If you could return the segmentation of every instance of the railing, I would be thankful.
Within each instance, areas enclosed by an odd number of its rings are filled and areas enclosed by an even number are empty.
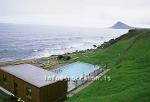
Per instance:
[[[87,82],[94,80],[94,78],[104,71],[104,69],[102,68],[100,68],[96,70],[95,71],[90,73],[87,75],[86,75],[79,79],[78,77],[76,80],[71,80],[67,83],[69,84],[70,83],[74,84],[74,88],[73,88],[70,90],[68,91],[73,91],[75,89],[79,87]]]

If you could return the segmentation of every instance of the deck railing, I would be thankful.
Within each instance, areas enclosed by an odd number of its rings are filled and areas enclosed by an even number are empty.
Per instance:
[[[83,77],[81,78],[77,78],[77,79],[72,81],[71,79],[69,83],[73,83],[74,84],[74,88],[71,90],[69,91],[71,91],[79,87],[87,82],[94,80],[95,80],[96,75],[97,76],[105,70],[102,68],[97,68],[99,69],[95,70],[87,75],[83,75]]]

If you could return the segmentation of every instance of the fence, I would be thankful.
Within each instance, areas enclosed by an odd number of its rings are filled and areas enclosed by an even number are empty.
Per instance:
[[[92,81],[90,80],[95,80],[96,75],[97,76],[105,70],[102,68],[100,68],[92,72],[87,75],[83,75],[83,77],[75,79],[76,80],[72,80],[68,81],[68,85],[69,83],[71,87],[69,90],[70,91],[72,91],[82,85],[86,83],[87,82]]]

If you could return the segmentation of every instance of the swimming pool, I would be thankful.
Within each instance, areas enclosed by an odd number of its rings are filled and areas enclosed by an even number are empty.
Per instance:
[[[94,77],[98,75],[102,72],[102,68],[100,66],[96,65],[89,64],[87,63],[80,62],[76,62],[74,63],[68,64],[58,68],[54,70],[51,70],[56,73],[60,76],[69,78],[68,83],[68,92],[87,82],[90,79],[85,79],[88,77]]]
[[[99,67],[99,66],[86,63],[80,62],[76,62],[74,63],[73,63],[66,65],[62,67],[60,67],[54,70],[53,71],[58,74],[62,76],[73,77],[80,77],[84,75],[87,75],[92,72],[100,68]]]

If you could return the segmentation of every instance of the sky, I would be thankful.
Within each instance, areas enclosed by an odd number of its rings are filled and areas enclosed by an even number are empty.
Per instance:
[[[150,0],[0,0],[0,23],[9,23],[30,24],[44,24],[49,25],[68,26],[89,27],[107,27],[113,25],[115,22],[120,21],[132,26],[145,27],[150,27]]]

